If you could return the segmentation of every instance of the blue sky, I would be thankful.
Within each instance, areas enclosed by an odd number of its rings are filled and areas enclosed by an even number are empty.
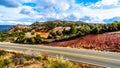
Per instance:
[[[41,22],[51,20],[62,20],[79,21],[83,21],[89,23],[110,23],[116,20],[120,21],[120,0],[0,0],[0,25],[8,25],[23,24],[27,24],[27,25],[31,24],[36,21],[40,21]]]

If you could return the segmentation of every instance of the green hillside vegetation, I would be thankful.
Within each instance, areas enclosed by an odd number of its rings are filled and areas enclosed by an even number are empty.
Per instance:
[[[13,42],[20,36],[24,36],[25,35],[24,32],[14,32],[10,33],[6,32],[0,32],[0,42],[5,42],[3,41],[9,42]]]
[[[57,20],[53,21],[41,22],[36,22],[32,24],[29,26],[27,27],[29,28],[22,29],[22,32],[6,32],[2,33],[1,31],[0,36],[0,41],[12,40],[11,39],[15,42],[20,43],[34,44],[47,43],[48,43],[56,41],[61,41],[73,39],[77,37],[79,37],[89,34],[99,34],[107,32],[119,31],[120,29],[120,22],[118,21],[114,21],[113,23],[109,24],[100,24],[86,23],[78,21],[79,22],[68,21],[64,21]],[[42,30],[51,30],[50,34],[49,34],[48,38],[44,38],[40,36],[42,35],[37,35],[33,37],[26,37],[25,33],[27,32],[31,32],[31,34],[32,34],[31,30],[32,31],[35,30],[35,32],[38,32]],[[64,28],[63,30],[53,30],[57,27],[61,27]],[[68,28],[66,27],[70,27],[71,28],[66,30],[65,28],[66,28]]]

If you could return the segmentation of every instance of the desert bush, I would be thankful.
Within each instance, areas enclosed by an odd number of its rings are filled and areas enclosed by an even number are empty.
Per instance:
[[[25,60],[29,61],[29,60],[33,58],[33,56],[27,55],[28,56],[24,56]]]
[[[14,58],[13,61],[15,65],[21,64],[20,63],[19,58]]]
[[[44,68],[79,68],[79,66],[69,61],[62,58],[56,57],[58,58],[48,58],[48,60],[44,62]]]
[[[48,39],[52,38],[53,37],[52,34],[49,34]]]
[[[37,55],[35,58],[36,60],[41,61],[42,61],[44,57],[41,55]]]
[[[35,38],[33,37],[28,39],[31,41],[28,41],[32,44],[35,44],[36,42]]]
[[[25,62],[25,58],[21,57],[19,58],[14,58],[13,61],[15,65],[24,64]]]
[[[7,58],[5,58],[4,61],[4,65],[9,65],[11,62],[11,60]]]
[[[5,38],[0,38],[0,42],[2,42],[6,40]]]
[[[25,58],[21,57],[20,60],[20,64],[24,64],[25,62]]]
[[[10,64],[11,62],[11,60],[7,58],[4,58],[4,56],[0,56],[0,68],[2,68]]]
[[[35,39],[36,43],[41,43],[43,41],[41,36],[39,34],[37,35],[36,35]]]
[[[4,66],[4,57],[2,56],[0,56],[0,68],[3,68]]]

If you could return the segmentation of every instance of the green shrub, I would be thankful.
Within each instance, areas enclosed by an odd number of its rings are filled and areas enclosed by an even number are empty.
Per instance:
[[[41,43],[43,41],[41,36],[39,34],[37,35],[36,35],[35,39],[36,43]]]
[[[30,37],[30,42],[31,44],[35,44],[36,42],[36,41],[33,36],[31,39]]]
[[[28,55],[23,57],[28,61],[33,58],[32,56]]]
[[[35,57],[37,59],[35,60],[42,61],[44,57],[40,55],[38,55]]]
[[[11,60],[7,58],[5,58],[2,56],[0,56],[0,68],[4,68],[2,67],[9,65],[11,62]]]
[[[11,62],[11,60],[6,58],[5,60],[4,58],[4,65],[9,65]]]
[[[52,38],[53,37],[52,34],[49,34],[48,39]]]
[[[4,57],[2,56],[0,56],[0,68],[3,68],[4,66]]]
[[[6,38],[0,38],[0,42],[2,42],[6,40]]]

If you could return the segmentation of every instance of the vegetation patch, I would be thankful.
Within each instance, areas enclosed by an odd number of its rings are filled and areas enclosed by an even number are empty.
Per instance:
[[[62,57],[58,57],[54,58],[45,56],[47,55],[45,51],[44,53],[46,54],[40,55],[31,55],[22,53],[12,52],[7,51],[3,50],[0,50],[0,52],[4,52],[4,54],[0,54],[0,68],[102,68],[104,67],[96,66],[88,64],[74,62],[68,61],[70,60],[65,59]],[[9,56],[8,54],[9,52]],[[48,59],[45,59],[46,58]]]

